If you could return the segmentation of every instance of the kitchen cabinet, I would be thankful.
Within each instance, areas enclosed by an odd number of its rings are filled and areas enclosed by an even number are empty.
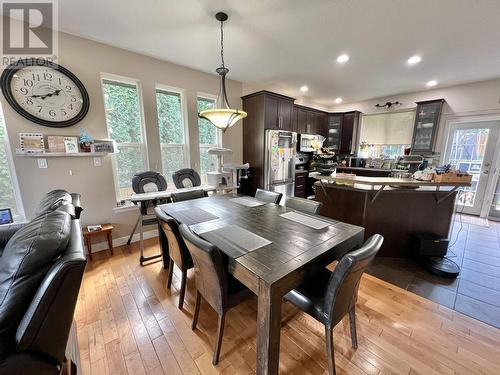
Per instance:
[[[344,155],[348,155],[355,151],[357,147],[353,146],[353,139],[355,130],[357,130],[360,117],[360,111],[353,111],[351,112],[347,112],[343,114],[341,129],[340,140],[340,147],[339,154]]]
[[[340,149],[341,135],[343,115],[344,114],[338,113],[336,114],[329,114],[327,118],[326,136],[325,134],[326,139],[324,143],[325,146],[338,153]]]
[[[433,152],[434,148],[443,105],[445,101],[444,99],[438,99],[427,101],[417,102],[414,130],[411,151],[412,154],[429,154]]]
[[[266,93],[264,94],[264,112],[265,118],[264,123],[265,129],[292,131],[292,121],[293,103],[293,99],[276,94]]]
[[[327,118],[327,113],[310,108],[295,105],[295,110],[297,114],[297,125],[296,129],[297,133],[302,134],[318,134],[322,135],[326,137],[327,129],[326,130]]]
[[[305,171],[296,171],[295,174],[295,179],[294,196],[303,198],[307,198],[307,182],[308,172],[307,170]]]

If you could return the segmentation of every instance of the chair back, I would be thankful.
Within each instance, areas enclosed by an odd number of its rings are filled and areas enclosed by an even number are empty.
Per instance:
[[[217,313],[222,314],[227,303],[228,287],[227,275],[222,255],[219,249],[209,242],[202,239],[192,232],[186,224],[181,224],[179,230],[185,242],[193,260],[194,266],[196,288]]]
[[[165,191],[167,188],[167,183],[164,177],[160,173],[152,171],[147,171],[135,174],[132,179],[132,185],[133,191],[137,194],[150,192],[161,191]]]
[[[307,199],[295,197],[287,197],[284,206],[304,213],[313,214],[319,214],[323,203]]]
[[[257,189],[255,194],[255,198],[261,201],[270,203],[279,204],[283,194],[271,191],[261,189]]]
[[[357,292],[362,274],[376,255],[383,243],[383,238],[380,234],[375,234],[366,241],[361,248],[350,252],[343,256],[333,272],[330,278],[326,292],[324,311],[328,315],[327,319],[332,328],[348,313],[353,304],[355,304],[357,297]]]
[[[201,180],[199,174],[194,170],[190,168],[185,168],[177,171],[173,173],[172,178],[175,185],[177,189],[183,188],[201,186]]]
[[[188,200],[201,198],[206,197],[206,192],[202,189],[195,189],[197,190],[193,190],[178,192],[172,192],[171,194],[171,198],[172,202],[178,202]]]
[[[165,235],[168,243],[169,256],[180,269],[183,270],[187,269],[191,262],[191,256],[179,231],[179,226],[177,221],[163,211],[160,207],[156,207],[154,211],[161,229]]]

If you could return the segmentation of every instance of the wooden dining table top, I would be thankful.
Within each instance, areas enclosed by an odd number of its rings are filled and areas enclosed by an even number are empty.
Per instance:
[[[216,243],[221,251],[234,261],[243,266],[259,278],[271,284],[296,270],[305,264],[325,255],[334,258],[339,258],[346,252],[352,250],[352,239],[363,237],[364,228],[317,215],[308,215],[329,223],[325,229],[314,229],[310,227],[282,217],[280,215],[294,210],[271,203],[267,203],[254,207],[250,207],[234,202],[232,198],[241,197],[258,202],[255,198],[232,194],[225,194],[192,200],[165,204],[160,206],[165,213],[174,217],[180,222],[185,223],[197,234],[204,239],[209,240],[208,232],[227,226],[236,225],[270,241],[270,244],[235,257],[233,252],[226,249],[234,244]]]

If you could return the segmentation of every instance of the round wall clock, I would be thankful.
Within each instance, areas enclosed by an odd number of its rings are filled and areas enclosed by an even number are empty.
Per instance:
[[[21,115],[31,121],[44,126],[53,127],[66,127],[76,124],[85,117],[89,109],[89,96],[83,84],[73,73],[61,66],[43,59],[22,59],[8,66],[3,72],[0,78],[0,87],[8,103]]]

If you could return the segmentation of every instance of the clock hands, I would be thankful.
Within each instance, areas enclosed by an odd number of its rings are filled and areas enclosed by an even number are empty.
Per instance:
[[[43,100],[47,98],[47,97],[51,97],[55,95],[58,96],[59,94],[62,90],[60,88],[59,90],[55,90],[54,92],[46,94],[40,95],[31,95],[32,98],[41,98]]]

